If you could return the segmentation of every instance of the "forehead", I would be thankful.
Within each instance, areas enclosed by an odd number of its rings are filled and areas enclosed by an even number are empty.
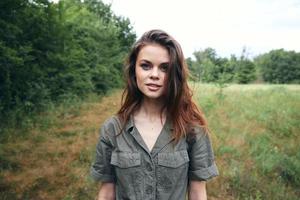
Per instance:
[[[141,48],[141,49],[138,54],[137,61],[144,60],[151,61],[149,62],[154,62],[163,63],[170,62],[170,57],[167,49],[164,47],[158,44],[148,44]]]

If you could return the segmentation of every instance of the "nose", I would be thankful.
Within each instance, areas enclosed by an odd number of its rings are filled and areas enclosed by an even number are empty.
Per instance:
[[[159,78],[159,72],[158,67],[153,67],[151,71],[150,78],[155,79]]]

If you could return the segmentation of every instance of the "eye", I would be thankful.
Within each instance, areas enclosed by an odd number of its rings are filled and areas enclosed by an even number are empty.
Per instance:
[[[146,63],[142,63],[139,65],[143,68],[141,69],[148,70],[151,68],[150,64]]]
[[[165,63],[167,64],[162,64],[161,67],[160,65],[161,71],[166,72],[168,71],[169,65],[170,64]]]

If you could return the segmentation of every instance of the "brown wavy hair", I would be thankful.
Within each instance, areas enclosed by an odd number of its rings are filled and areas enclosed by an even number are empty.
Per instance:
[[[134,113],[140,106],[143,98],[143,93],[138,89],[135,74],[135,67],[138,54],[143,47],[150,44],[157,44],[167,49],[170,57],[170,62],[166,77],[165,84],[167,85],[166,90],[164,93],[164,104],[161,112],[166,109],[167,115],[170,119],[173,126],[173,136],[177,142],[182,137],[193,131],[189,130],[193,126],[203,126],[206,132],[208,132],[207,123],[203,114],[192,99],[192,92],[188,85],[187,81],[189,73],[188,72],[188,68],[180,45],[174,38],[164,31],[160,30],[150,30],[142,35],[142,36],[133,46],[126,61],[125,72],[126,87],[123,93],[121,107],[118,113],[118,115],[123,125],[130,119],[130,115]]]

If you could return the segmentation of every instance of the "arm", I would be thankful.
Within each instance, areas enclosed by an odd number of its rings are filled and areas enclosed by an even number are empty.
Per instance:
[[[116,192],[115,185],[115,175],[112,164],[110,164],[112,152],[114,147],[113,145],[114,141],[112,139],[115,132],[114,127],[110,119],[104,123],[100,130],[100,136],[96,147],[96,151],[95,160],[91,167],[91,177],[97,182],[101,183],[97,197],[94,199],[99,200],[115,200],[115,190]]]
[[[97,200],[115,200],[115,184],[113,183],[102,183],[102,184],[100,188]]]
[[[215,164],[214,159],[214,155],[209,135],[205,133],[205,130],[196,127],[194,131],[195,131],[194,139],[189,144],[190,151],[189,152],[190,163],[189,170],[189,187],[188,194],[189,200],[207,200],[206,185],[206,181],[218,175],[218,170]]]
[[[204,181],[191,181],[189,185],[188,195],[188,199],[191,200],[207,200],[206,189],[206,182]]]

